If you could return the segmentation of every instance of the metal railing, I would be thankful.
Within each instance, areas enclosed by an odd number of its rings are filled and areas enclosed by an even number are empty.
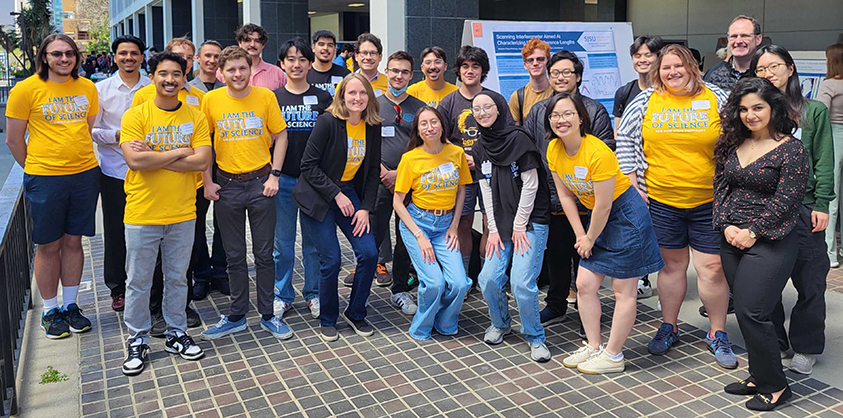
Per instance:
[[[31,292],[32,263],[34,255],[34,245],[32,239],[32,220],[26,200],[23,194],[23,169],[15,163],[0,193],[0,230],[4,231],[0,244],[0,402],[0,416],[9,416],[17,413],[17,398],[16,379],[19,363],[21,346],[27,311],[32,307]]]

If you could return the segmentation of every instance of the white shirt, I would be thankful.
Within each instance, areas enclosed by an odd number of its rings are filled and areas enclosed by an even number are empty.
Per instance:
[[[141,75],[138,81],[133,88],[129,88],[123,81],[118,72],[109,78],[96,83],[100,107],[92,132],[93,141],[97,144],[101,171],[109,177],[125,180],[128,167],[117,139],[116,134],[120,129],[122,116],[131,106],[134,94],[141,88],[152,83],[149,77]]]

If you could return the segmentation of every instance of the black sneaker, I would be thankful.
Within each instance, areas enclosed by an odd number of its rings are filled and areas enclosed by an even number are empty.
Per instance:
[[[361,320],[353,320],[347,315],[347,311],[344,311],[342,316],[346,323],[354,330],[357,335],[364,337],[368,337],[374,334],[374,330],[373,328],[365,319]]]
[[[54,308],[44,315],[42,315],[41,324],[42,329],[44,329],[48,339],[60,339],[70,336],[70,331],[68,323],[65,320],[60,308]]]
[[[74,303],[69,305],[62,313],[65,320],[69,326],[69,330],[75,333],[80,333],[85,332],[91,329],[92,325],[91,321],[82,315],[82,310]]]
[[[217,290],[224,295],[229,296],[230,294],[230,289],[228,275],[220,278],[216,278],[212,279],[212,288]]]
[[[140,374],[143,370],[145,366],[145,363],[148,359],[150,350],[148,344],[134,344],[130,343],[128,349],[128,354],[122,365],[122,372],[128,376],[134,376]]]
[[[204,282],[195,282],[193,288],[193,293],[192,300],[196,301],[205,299],[209,293],[210,287],[210,283]]]
[[[165,346],[165,351],[175,354],[179,354],[183,358],[187,360],[198,360],[204,356],[204,352],[194,341],[188,334],[183,334],[177,337],[171,335],[166,337]]]
[[[727,315],[730,314],[734,314],[735,312],[734,305],[734,301],[731,293],[730,292],[729,298],[729,302],[727,310]],[[699,310],[699,314],[702,316],[707,318],[708,316],[705,306],[700,306]]]
[[[189,306],[187,306],[185,311],[186,315],[187,325],[188,328],[195,328],[201,326],[202,322],[200,317],[196,311]]]
[[[153,315],[152,320],[152,327],[150,332],[150,336],[157,338],[163,338],[167,327],[167,325],[162,313],[158,313]]]

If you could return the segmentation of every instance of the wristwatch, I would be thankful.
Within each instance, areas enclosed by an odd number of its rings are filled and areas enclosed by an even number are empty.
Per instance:
[[[757,239],[757,234],[750,228],[748,229],[749,233],[749,237],[752,239]]]
[[[276,177],[280,177],[282,173],[282,171],[280,170],[274,169],[270,171],[270,174],[276,176]]]

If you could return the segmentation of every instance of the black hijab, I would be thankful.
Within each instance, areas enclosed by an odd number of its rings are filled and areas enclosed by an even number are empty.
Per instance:
[[[519,204],[522,183],[520,177],[514,177],[512,164],[519,160],[526,154],[533,154],[533,160],[541,162],[541,155],[528,133],[521,127],[507,124],[505,112],[508,106],[502,96],[488,94],[482,91],[475,98],[482,95],[489,97],[495,104],[499,113],[494,123],[487,128],[477,124],[480,133],[479,144],[488,159],[492,164],[491,171],[490,185],[492,190],[493,208],[498,231],[503,242],[511,242],[512,227]],[[540,185],[546,181],[546,174],[540,166],[537,171],[540,177]],[[530,168],[519,167],[520,173]]]

